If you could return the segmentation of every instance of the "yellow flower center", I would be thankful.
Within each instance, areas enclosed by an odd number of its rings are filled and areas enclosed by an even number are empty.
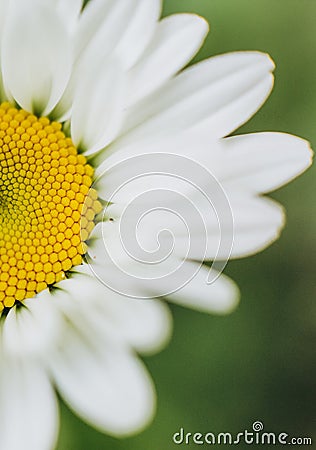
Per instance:
[[[61,130],[61,125],[46,118],[39,118],[23,110],[19,110],[4,102],[0,107],[0,311],[33,296],[65,278],[67,273],[72,267],[82,263],[82,256],[86,251],[85,242],[94,227],[94,216],[102,210],[95,190],[91,189],[93,169],[87,162],[84,156],[79,155],[71,140]]]

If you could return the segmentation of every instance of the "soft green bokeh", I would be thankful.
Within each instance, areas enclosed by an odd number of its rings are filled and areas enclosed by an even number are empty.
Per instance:
[[[287,208],[287,225],[280,240],[263,253],[250,258],[231,262],[226,272],[239,283],[242,294],[241,305],[233,315],[223,318],[204,315],[174,306],[175,330],[173,339],[167,350],[145,361],[155,381],[158,394],[158,413],[152,425],[144,432],[136,437],[120,441],[98,434],[62,407],[61,435],[58,450],[168,450],[176,447],[172,442],[172,435],[182,426],[188,431],[228,431],[235,432],[250,428],[255,419],[263,421],[268,431],[283,431],[293,436],[312,436],[315,429],[315,322],[315,231],[316,220],[314,196],[316,183],[315,168],[291,184],[272,195]],[[211,32],[197,60],[216,54],[236,50],[260,50],[270,53],[277,65],[274,92],[264,107],[240,132],[271,130],[284,131],[306,137],[316,149],[316,0],[166,0],[164,14],[183,11],[196,12],[207,18],[211,25]]]

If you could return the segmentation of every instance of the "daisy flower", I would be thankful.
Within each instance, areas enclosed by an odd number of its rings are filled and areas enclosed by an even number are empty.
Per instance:
[[[123,436],[141,430],[151,419],[156,405],[153,385],[138,355],[158,351],[170,337],[171,321],[164,299],[208,312],[227,313],[235,307],[239,298],[237,286],[221,273],[227,260],[258,252],[277,238],[284,223],[282,207],[262,195],[293,179],[310,165],[311,156],[308,144],[302,139],[282,133],[261,133],[228,137],[260,108],[272,89],[274,65],[268,55],[257,52],[239,52],[214,57],[182,70],[200,49],[209,27],[204,19],[192,14],[177,14],[160,20],[161,0],[91,0],[84,8],[82,0],[0,0],[0,72],[0,313],[0,447],[6,450],[54,448],[58,429],[57,391],[75,413],[92,426],[115,436]],[[213,260],[212,268],[202,264]]]

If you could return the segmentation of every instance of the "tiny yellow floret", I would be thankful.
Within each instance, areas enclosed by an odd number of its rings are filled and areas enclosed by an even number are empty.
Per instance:
[[[47,118],[39,118],[23,110],[19,110],[8,103],[1,103],[0,108],[0,312],[5,308],[11,308],[17,301],[21,302],[34,296],[45,289],[66,278],[66,273],[74,266],[82,263],[82,257],[87,248],[84,242],[89,236],[94,226],[94,218],[101,210],[101,203],[97,200],[98,194],[91,188],[94,169],[87,163],[86,158],[78,153],[71,140],[61,130],[61,124],[51,121]]]

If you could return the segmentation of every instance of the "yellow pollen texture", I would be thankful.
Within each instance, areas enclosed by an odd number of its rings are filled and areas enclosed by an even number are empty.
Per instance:
[[[0,107],[0,311],[13,306],[17,301],[22,302],[65,278],[65,273],[73,267],[82,263],[82,257],[86,252],[86,242],[94,226],[95,215],[101,211],[101,205],[97,197],[97,192],[91,188],[93,169],[87,162],[84,156],[79,155],[71,140],[61,130],[61,123],[50,122],[48,118],[39,118],[23,110],[19,110],[4,102]]]

